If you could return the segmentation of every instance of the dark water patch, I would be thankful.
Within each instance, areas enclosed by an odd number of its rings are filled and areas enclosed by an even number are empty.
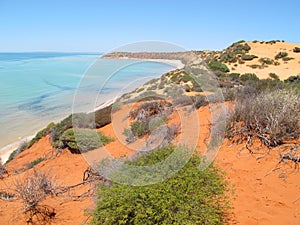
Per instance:
[[[48,94],[44,94],[36,98],[35,99],[23,104],[20,104],[18,107],[19,110],[28,111],[36,111],[40,110],[44,108],[45,107],[41,105],[41,104],[45,98],[46,98],[52,95],[51,93],[46,93]]]
[[[61,85],[52,83],[44,79],[43,78],[44,83],[48,85],[49,86],[55,87],[61,90],[62,91],[70,90],[74,90],[77,88],[66,86]]]

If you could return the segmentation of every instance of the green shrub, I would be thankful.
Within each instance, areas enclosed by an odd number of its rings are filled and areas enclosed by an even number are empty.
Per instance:
[[[60,139],[60,143],[59,147],[62,148],[67,148],[73,153],[81,153],[89,151],[97,148],[109,143],[115,140],[106,136],[100,132],[96,132],[95,130],[85,129],[67,129],[63,134]]]
[[[4,178],[4,174],[7,173],[7,170],[5,165],[3,164],[1,158],[0,160],[0,179],[3,179]],[[1,193],[0,191],[0,195],[1,197]]]
[[[27,148],[28,144],[27,142],[22,142],[17,149],[12,152],[9,156],[8,160],[5,162],[7,163],[11,161],[19,154]]]
[[[51,130],[55,125],[53,122],[51,123],[45,128],[37,133],[35,137],[29,142],[27,148],[33,147],[32,146],[33,144],[37,142],[43,137],[50,133]]]
[[[142,88],[137,89],[137,91],[135,92],[139,93],[145,90],[146,89],[142,87]]]
[[[228,75],[230,76],[229,77],[233,79],[238,79],[240,77],[240,73],[232,73]]]
[[[299,83],[300,81],[300,75],[296,75],[298,76],[291,76],[284,81],[286,83]]]
[[[145,186],[130,186],[112,182],[110,186],[100,185],[98,195],[97,206],[93,215],[92,224],[96,225],[125,224],[223,224],[227,222],[227,218],[226,213],[229,208],[228,197],[228,185],[223,176],[213,164],[204,170],[199,169],[202,158],[195,153],[184,167],[176,173],[170,178],[156,184]],[[128,164],[141,167],[141,168],[161,162],[169,156],[174,150],[173,146],[152,151],[138,158],[133,162],[128,162]],[[147,175],[142,173],[137,174],[133,172],[128,171],[130,177],[138,177],[142,180],[148,180]],[[175,168],[177,163],[183,161],[181,155],[187,150],[183,148],[177,150],[183,152],[173,159]],[[173,171],[173,164],[168,167],[163,170]]]
[[[257,56],[253,55],[242,55],[241,59],[246,61],[250,61],[256,58],[259,58]]]
[[[56,124],[51,133],[51,143],[53,147],[59,147],[59,142],[60,138],[65,131],[71,128],[72,128],[72,115],[69,116],[57,124]]]
[[[40,163],[46,159],[43,157],[41,157],[27,164],[27,169],[31,169],[32,168],[36,165]]]
[[[298,53],[300,53],[300,47],[295,47],[293,50],[293,52]]]
[[[276,80],[280,80],[278,75],[274,73],[269,73],[269,75],[272,79]]]
[[[225,73],[230,71],[228,67],[224,64],[220,62],[216,61],[211,61],[208,65],[209,69],[211,69],[213,71],[218,71],[223,72]]]
[[[283,57],[282,60],[285,61],[289,61],[295,59],[291,57]]]
[[[243,83],[244,82],[251,80],[254,81],[252,80],[256,81],[254,80],[259,80],[259,79],[256,74],[252,73],[244,73],[246,74],[242,74],[240,77],[240,79]]]
[[[271,58],[263,57],[265,58],[260,58],[259,61],[260,62],[264,65],[265,64],[270,65],[274,64],[274,60],[270,59]]]
[[[288,56],[288,53],[286,52],[279,52],[275,57],[276,60],[283,58]]]

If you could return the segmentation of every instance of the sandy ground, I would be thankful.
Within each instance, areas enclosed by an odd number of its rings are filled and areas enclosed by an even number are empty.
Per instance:
[[[225,140],[216,158],[216,163],[226,174],[227,179],[234,188],[235,192],[231,199],[232,204],[234,208],[230,214],[232,224],[298,224],[300,220],[300,200],[296,201],[300,196],[300,185],[299,172],[295,171],[292,165],[285,165],[280,169],[268,174],[276,165],[279,160],[279,149],[272,150],[268,155],[259,160],[255,158],[259,155],[251,156],[247,150],[243,149],[244,144],[236,145],[231,145],[230,141]],[[100,129],[105,134],[115,138],[117,140],[109,144],[104,149],[98,149],[82,155],[76,154],[71,154],[67,149],[58,154],[51,146],[48,137],[44,137],[30,149],[23,152],[14,160],[6,165],[11,175],[0,181],[0,189],[12,188],[17,179],[32,171],[32,169],[26,170],[27,163],[40,157],[44,157],[48,159],[35,166],[36,170],[46,171],[54,177],[59,185],[73,185],[81,182],[83,173],[91,159],[100,159],[109,156],[117,157],[134,154],[134,150],[124,145],[122,140],[118,140],[118,132],[114,130],[114,124],[110,124]],[[94,201],[92,197],[77,199],[65,196],[49,198],[43,203],[54,207],[57,214],[52,224],[82,224],[90,218],[86,213],[94,208]],[[0,224],[26,224],[22,212],[22,203],[18,201],[14,202],[0,200]],[[211,114],[208,106],[198,110],[197,113],[200,130],[198,134],[197,145],[197,151],[201,153],[205,152],[210,130],[210,120]],[[186,125],[184,132],[187,139],[190,134],[191,139],[195,131],[187,128],[195,121],[192,120],[183,121]],[[114,115],[114,121],[124,121],[124,108]],[[80,194],[87,190],[89,186],[73,189],[72,194]],[[172,123],[179,122],[180,118],[179,114],[171,119]],[[253,147],[258,147],[262,154],[267,151],[257,143]]]
[[[230,69],[232,73],[236,72],[241,74],[248,73],[255,73],[258,77],[262,79],[269,78],[269,73],[274,73],[278,75],[282,81],[293,75],[294,76],[300,74],[300,53],[294,53],[293,50],[296,47],[300,47],[300,44],[294,44],[290,43],[278,42],[275,44],[268,44],[264,43],[264,44],[248,42],[247,43],[251,48],[248,54],[258,56],[258,58],[251,61],[245,61],[245,64],[239,64],[235,68],[234,63],[230,63],[232,64],[227,63],[227,65]],[[255,65],[253,64],[262,65],[259,61],[260,58],[267,57],[274,60],[274,57],[280,52],[287,52],[289,57],[295,58],[286,62],[281,59],[278,60],[280,65],[276,66],[274,65],[270,65],[266,68],[260,69],[259,68],[255,69],[249,67],[249,65]]]

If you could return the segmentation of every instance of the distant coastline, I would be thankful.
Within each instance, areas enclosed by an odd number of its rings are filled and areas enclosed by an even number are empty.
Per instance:
[[[38,129],[31,135],[26,136],[1,148],[0,151],[0,158],[4,164],[7,161],[11,153],[19,147],[22,143],[30,141],[37,133],[37,132],[43,128],[42,126],[40,129]],[[125,58],[111,58],[109,59],[126,60],[135,60],[144,61],[155,62],[169,65],[173,67],[172,71],[173,70],[176,69],[180,69],[184,67],[184,65],[180,60],[168,59],[160,59],[142,58],[144,59],[138,58],[129,58],[123,57]],[[113,104],[116,98],[112,99],[110,99],[104,102],[100,105],[96,107],[93,111],[96,111],[100,109],[110,105]],[[64,119],[66,117],[62,117],[62,118],[56,120],[56,121],[60,121]],[[163,76],[163,73],[159,75],[159,78],[162,74]]]

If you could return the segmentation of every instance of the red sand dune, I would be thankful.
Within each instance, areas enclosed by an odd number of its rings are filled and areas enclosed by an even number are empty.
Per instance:
[[[295,202],[300,196],[300,184],[299,173],[287,165],[283,165],[283,168],[275,171],[266,176],[276,165],[279,160],[279,149],[272,150],[264,158],[257,160],[257,155],[251,155],[247,150],[243,149],[245,144],[233,145],[227,140],[225,140],[216,158],[216,163],[222,170],[226,172],[227,179],[234,188],[234,194],[231,199],[232,204],[234,208],[230,214],[232,224],[299,224],[300,220],[300,200]],[[32,161],[40,157],[45,157],[48,159],[35,166],[36,170],[48,171],[56,180],[59,185],[73,185],[82,181],[83,172],[88,166],[85,156],[90,160],[96,156],[100,158],[108,156],[118,157],[135,153],[132,149],[124,146],[123,141],[119,141],[113,126],[115,124],[110,124],[100,129],[107,135],[117,140],[109,144],[103,149],[99,149],[82,155],[76,154],[72,154],[66,149],[58,154],[51,146],[48,137],[43,138],[31,148],[23,152],[19,155],[11,162],[7,164],[10,176],[0,180],[0,188],[11,188],[16,180],[32,170],[21,172],[22,169],[26,168],[27,163]],[[52,224],[82,224],[89,220],[89,216],[85,212],[91,210],[94,206],[94,199],[90,197],[78,199],[73,199],[67,196],[62,197],[53,197],[46,200],[43,204],[49,205],[55,208],[56,216]],[[19,201],[8,201],[0,200],[0,224],[26,224],[22,211],[22,203]],[[197,110],[199,121],[200,131],[196,149],[200,152],[204,152],[209,135],[210,127],[210,111],[208,106]],[[124,118],[124,114],[121,109],[114,116],[114,122],[121,122]],[[75,195],[85,192],[89,187],[89,185],[72,190],[71,194]],[[264,153],[268,150],[256,143],[253,147],[258,148],[260,152]],[[194,130],[186,128],[184,136],[193,135]],[[179,116],[173,116],[172,122],[179,121]],[[187,120],[188,125],[194,122],[191,120]],[[19,170],[19,174],[14,172]]]

